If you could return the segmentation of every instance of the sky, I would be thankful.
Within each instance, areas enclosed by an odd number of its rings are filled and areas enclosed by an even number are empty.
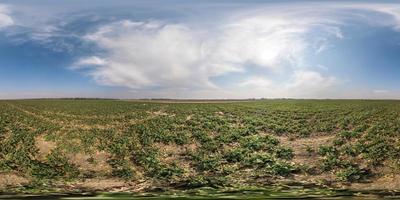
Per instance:
[[[216,99],[269,98],[400,99],[400,1],[330,1],[206,0],[199,1],[177,0],[37,0],[0,0],[0,99],[29,98],[91,97],[132,99],[139,98]]]

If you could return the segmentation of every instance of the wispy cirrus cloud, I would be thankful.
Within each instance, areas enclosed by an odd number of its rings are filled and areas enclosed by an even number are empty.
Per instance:
[[[72,69],[78,69],[86,67],[103,66],[107,64],[107,61],[99,57],[95,56],[91,56],[91,57],[82,58],[72,66]]]
[[[14,23],[14,21],[10,15],[11,12],[8,6],[4,5],[1,5],[0,3],[0,28],[1,28],[15,24]]]

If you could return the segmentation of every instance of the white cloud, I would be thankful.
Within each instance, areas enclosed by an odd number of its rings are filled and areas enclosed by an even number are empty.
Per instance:
[[[325,76],[315,70],[307,68],[305,58],[307,51],[312,50],[317,54],[333,46],[332,41],[346,38],[340,27],[345,24],[350,15],[354,17],[354,9],[378,12],[392,16],[394,22],[390,24],[383,24],[394,26],[400,21],[399,12],[386,5],[377,7],[367,4],[345,4],[341,5],[327,4],[312,4],[305,6],[296,3],[292,6],[283,7],[277,6],[234,14],[207,27],[201,27],[188,23],[171,23],[156,21],[136,21],[124,20],[108,24],[83,38],[94,43],[107,53],[82,58],[75,63],[74,69],[85,68],[91,69],[89,75],[100,84],[114,86],[124,86],[132,89],[142,96],[163,97],[194,97],[200,94],[211,97],[217,97],[221,95],[228,97],[251,97],[263,95],[259,97],[320,97],[327,93],[339,82],[337,78],[329,75]],[[239,88],[227,88],[217,84],[211,79],[234,72],[248,72],[252,68],[260,68],[268,72],[266,77],[252,75],[242,82],[235,85]],[[280,73],[285,73],[282,80],[274,81],[273,77]],[[359,18],[364,17],[360,14]]]
[[[273,83],[272,81],[262,77],[252,77],[244,81],[239,83],[238,85],[241,87],[252,88],[266,88],[264,89],[271,87]]]
[[[363,9],[379,13],[388,15],[393,20],[387,19],[378,21],[374,19],[367,19],[370,21],[375,24],[380,24],[386,26],[392,26],[398,31],[400,31],[400,8],[399,4],[357,4],[358,9]]]
[[[314,22],[318,18],[307,18],[300,22],[291,16],[273,15],[257,15],[245,17],[239,20],[230,21],[218,24],[209,31],[195,29],[186,24],[170,24],[156,21],[142,22],[136,22],[125,20],[105,25],[95,32],[86,36],[85,39],[94,42],[108,53],[102,59],[98,56],[92,56],[78,60],[73,68],[92,67],[90,74],[99,84],[115,86],[125,86],[133,89],[166,88],[179,90],[187,88],[218,88],[209,78],[220,76],[232,72],[246,71],[250,65],[254,65],[269,70],[274,71],[300,65],[305,49],[308,45],[305,35],[315,27]],[[318,28],[324,28],[326,35],[336,35],[338,31],[332,32],[333,27],[329,29],[330,24],[326,25],[317,25]]]
[[[319,98],[330,97],[334,91],[336,86],[342,83],[342,80],[338,80],[335,76],[323,75],[319,72],[307,70],[299,70],[295,71],[288,83],[283,86],[281,96],[285,97],[296,98]]]
[[[387,94],[391,92],[388,90],[378,89],[376,89],[372,91],[374,94]]]
[[[103,59],[96,56],[92,56],[90,57],[86,57],[79,60],[73,66],[72,65],[73,69],[77,69],[84,68],[88,66],[103,66],[107,64],[106,60]]]
[[[307,31],[307,28],[302,26],[296,26],[292,21],[278,18],[271,18],[262,15],[260,16],[253,16],[224,26],[220,37],[220,41],[216,41],[214,51],[211,51],[212,57],[214,59],[225,61],[229,63],[236,63],[242,65],[246,63],[253,64],[272,69],[280,67],[283,62],[298,62],[306,45],[302,37]]]
[[[97,33],[86,36],[88,40],[96,42],[100,47],[106,49],[108,53],[106,60],[95,57],[84,58],[77,62],[80,65],[97,63],[102,65],[95,68],[90,74],[101,84],[111,85],[125,86],[136,89],[148,87],[199,87],[212,86],[207,77],[219,75],[223,72],[234,70],[228,67],[212,65],[205,60],[202,50],[202,42],[195,33],[188,27],[178,24],[164,24],[157,22],[151,22],[147,23],[141,22],[122,21],[102,27]]]
[[[14,24],[14,20],[11,18],[10,13],[9,7],[8,7],[4,5],[0,5],[0,28],[12,25]]]
[[[331,76],[325,77],[320,74],[320,73],[313,71],[295,71],[289,84],[286,86],[288,90],[292,90],[294,92],[298,90],[300,94],[309,93],[319,92],[324,90],[329,87],[334,85],[337,81],[336,77]]]
[[[320,95],[324,94],[328,91],[338,84],[339,82],[335,77],[331,76],[325,76],[315,71],[298,70],[293,73],[289,79],[285,82],[276,82],[260,77],[253,77],[237,84],[244,89],[241,93],[248,97],[260,97],[278,98],[282,97],[289,98],[313,98],[317,97],[316,95]]]

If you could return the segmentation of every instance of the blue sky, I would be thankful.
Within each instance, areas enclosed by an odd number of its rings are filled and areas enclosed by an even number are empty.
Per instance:
[[[51,0],[0,0],[0,98],[79,97],[132,98],[347,98],[400,99],[400,3],[393,1],[218,1],[156,1],[100,0],[96,1],[82,0],[55,1]]]

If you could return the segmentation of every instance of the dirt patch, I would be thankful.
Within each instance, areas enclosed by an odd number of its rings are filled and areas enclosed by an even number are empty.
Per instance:
[[[354,183],[349,186],[346,187],[353,190],[399,190],[400,188],[400,174],[389,174],[382,177],[380,177],[374,180],[371,181],[373,182],[365,183]]]
[[[84,171],[91,171],[106,174],[112,170],[111,166],[107,163],[107,161],[110,156],[108,153],[104,152],[96,152],[92,155],[90,155],[82,153],[68,154],[67,156],[70,162],[78,166],[79,170]]]
[[[86,179],[86,180],[75,185],[77,186],[74,187],[83,188],[86,190],[95,191],[110,191],[114,189],[119,188],[126,187],[127,185],[125,181],[118,179]]]
[[[109,155],[109,153],[96,151],[93,155],[89,155],[84,153],[67,153],[66,156],[71,163],[77,165],[80,171],[85,171],[102,172],[106,173],[112,170],[107,162]],[[57,146],[56,142],[48,141],[45,139],[43,135],[41,135],[35,138],[36,147],[39,149],[38,159],[44,161],[46,160],[46,156],[50,154]]]
[[[9,187],[15,187],[24,185],[29,183],[29,180],[21,176],[11,173],[0,173],[0,189],[3,189]]]
[[[150,188],[154,187],[159,185],[157,183],[153,181],[148,179],[144,180],[133,181],[126,181],[119,179],[86,179],[85,181],[72,184],[73,188],[79,188],[85,191],[97,191],[118,192],[142,192],[149,188]],[[160,184],[159,187],[163,187]]]
[[[45,160],[47,155],[51,153],[51,151],[57,147],[56,143],[51,141],[47,141],[44,136],[45,135],[40,135],[35,138],[35,144],[39,151],[38,158],[40,160]]]
[[[188,152],[192,152],[196,150],[199,146],[195,143],[187,144],[183,145],[171,144],[156,143],[155,146],[160,152],[161,153],[160,160],[164,163],[169,165],[173,164],[177,164],[178,166],[184,170],[186,175],[192,175],[196,172],[195,171],[192,167],[192,163],[191,162],[187,157]]]
[[[158,111],[150,112],[148,111],[147,113],[153,116],[166,116],[169,114],[161,110]]]
[[[186,121],[188,121],[192,119],[193,115],[189,115],[186,117]]]
[[[327,173],[320,174],[316,175],[302,174],[294,174],[289,181],[294,181],[298,183],[302,183],[308,185],[308,184],[323,185],[332,186],[333,184],[337,184],[336,174],[327,172]]]
[[[198,144],[194,143],[181,145],[173,144],[155,143],[154,146],[156,148],[161,152],[164,154],[173,155],[183,155],[187,153],[189,151],[194,151],[198,148]]]
[[[186,150],[182,146],[174,144],[166,144],[158,143],[160,144],[156,144],[156,145],[160,152],[164,154],[164,156],[180,155],[184,153],[185,151]]]
[[[292,138],[285,136],[278,137],[278,138],[283,146],[286,146],[292,148],[294,152],[294,157],[292,161],[297,164],[317,165],[315,164],[317,164],[320,157],[317,153],[318,149],[321,145],[328,145],[334,140],[335,136],[336,135],[329,135],[327,136],[318,136],[303,138]]]

